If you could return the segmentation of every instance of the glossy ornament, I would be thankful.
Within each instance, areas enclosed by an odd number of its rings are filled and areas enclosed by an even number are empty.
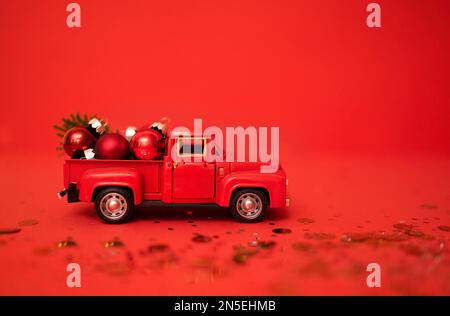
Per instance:
[[[119,134],[115,134],[111,133],[112,134],[106,134],[100,137],[96,144],[95,149],[95,159],[127,159],[130,154],[129,148],[129,144],[126,138]]]
[[[87,128],[83,127],[74,127],[69,130],[65,133],[63,140],[63,146],[64,150],[71,158],[76,159],[84,157],[84,150],[91,148],[93,148],[96,142],[96,138],[89,132]]]
[[[160,159],[162,155],[164,146],[164,142],[161,133],[153,129],[145,129],[137,132],[132,138],[130,142],[130,147],[131,151],[136,158],[145,160]]]

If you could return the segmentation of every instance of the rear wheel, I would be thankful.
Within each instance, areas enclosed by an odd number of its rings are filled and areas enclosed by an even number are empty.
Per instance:
[[[117,187],[109,187],[111,188],[106,188],[100,191],[96,197],[95,202],[96,211],[98,216],[104,221],[108,223],[121,223],[125,222],[131,218],[134,208],[134,203],[133,198],[129,191],[123,188]]]
[[[230,204],[230,210],[233,217],[239,221],[248,223],[261,221],[267,213],[268,205],[268,201],[267,197],[265,193],[261,191],[252,189],[243,189],[234,193]]]

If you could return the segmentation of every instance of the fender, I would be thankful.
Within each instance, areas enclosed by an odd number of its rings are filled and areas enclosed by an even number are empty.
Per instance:
[[[134,199],[134,205],[140,204],[143,200],[143,175],[135,169],[131,168],[118,168],[95,168],[86,170],[82,175],[79,182],[79,197],[80,201],[91,202],[92,200],[92,196],[96,188],[112,186],[125,187],[131,189]]]
[[[216,191],[217,195],[216,199],[216,203],[221,206],[227,207],[229,205],[232,194],[236,189],[243,188],[258,188],[265,189],[269,195],[269,207],[285,207],[285,202],[284,198],[286,194],[286,189],[285,178],[276,173],[272,174],[264,174],[252,172],[234,172],[226,176],[218,182]]]

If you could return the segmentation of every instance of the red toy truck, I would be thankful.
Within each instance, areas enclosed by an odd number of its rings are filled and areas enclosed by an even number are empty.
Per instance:
[[[171,154],[173,147],[179,157],[187,157],[181,150],[187,146],[191,147],[194,139],[202,139],[203,146],[191,155],[204,156],[207,138],[202,136],[191,136],[187,135],[179,136],[165,137],[165,148],[163,157],[158,160],[115,160],[93,159],[67,159],[64,164],[64,190],[59,193],[60,198],[67,194],[67,202],[94,202],[98,216],[107,223],[123,223],[132,217],[134,206],[146,201],[160,201],[166,204],[214,204],[229,208],[234,218],[243,222],[255,222],[261,220],[270,208],[277,208],[288,206],[289,202],[287,195],[287,181],[285,173],[281,167],[274,173],[260,173],[261,162],[207,162],[205,158],[198,162],[173,161]]]

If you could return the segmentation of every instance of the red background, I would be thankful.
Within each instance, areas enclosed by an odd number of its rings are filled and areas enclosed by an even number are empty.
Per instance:
[[[382,8],[382,29],[371,29],[365,25],[367,1],[77,1],[81,6],[82,28],[66,27],[66,1],[2,1],[0,5],[0,149],[2,206],[0,221],[2,227],[11,227],[24,218],[36,218],[40,223],[13,235],[1,235],[0,294],[446,294],[450,293],[448,258],[437,260],[402,252],[398,247],[319,250],[319,254],[301,255],[293,252],[291,243],[304,239],[303,230],[334,232],[338,237],[332,242],[337,245],[342,232],[358,230],[391,230],[394,223],[419,219],[421,229],[437,235],[437,241],[448,242],[448,233],[437,230],[436,226],[449,224],[450,194],[450,148],[449,65],[450,5],[448,1],[378,1]],[[104,116],[113,128],[123,129],[130,125],[142,126],[164,116],[171,117],[175,123],[190,124],[194,118],[203,118],[204,125],[233,126],[280,126],[281,159],[289,177],[293,207],[287,210],[280,210],[270,219],[278,226],[292,228],[293,234],[277,237],[278,243],[269,258],[253,260],[243,267],[237,266],[229,259],[234,245],[247,242],[255,231],[265,239],[273,238],[266,222],[251,226],[235,223],[225,216],[212,221],[201,215],[193,215],[199,226],[191,228],[183,209],[173,216],[148,210],[135,222],[117,227],[102,224],[95,216],[91,205],[68,205],[54,197],[62,185],[62,159],[55,150],[58,140],[52,127],[62,117],[76,111]],[[83,287],[77,291],[65,286],[65,259],[74,257],[93,267],[103,241],[118,235],[134,255],[153,241],[169,243],[176,252],[189,246],[192,232],[220,235],[221,244],[193,246],[193,252],[182,256],[175,268],[146,273],[139,266],[123,277],[115,278],[93,269],[87,273]],[[387,266],[382,289],[370,289],[365,286],[365,264],[381,261]],[[200,278],[191,262],[205,255],[227,272],[214,280]],[[33,254],[33,249],[52,244],[71,235],[80,247],[42,257]],[[342,257],[342,251],[354,261],[337,263],[346,267],[356,262],[358,274],[349,276],[337,268],[325,274],[318,259],[333,267],[334,259]],[[316,222],[306,229],[295,220],[299,217],[313,218]],[[307,264],[320,270],[306,275],[297,271]],[[420,208],[423,203],[432,203],[437,208]],[[422,246],[434,248],[436,240]],[[151,222],[159,218],[162,222],[159,227]],[[403,259],[410,268],[399,266]]]

